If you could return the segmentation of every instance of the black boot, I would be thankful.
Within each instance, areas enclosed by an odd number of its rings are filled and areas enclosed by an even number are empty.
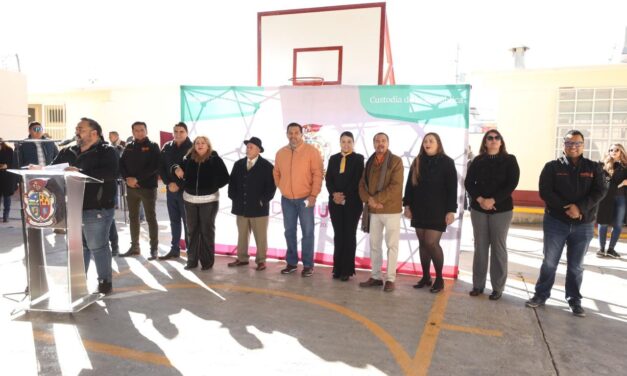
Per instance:
[[[103,280],[101,281],[99,281],[98,288],[98,292],[106,295],[111,293],[112,291],[112,283],[111,281]]]
[[[444,287],[444,283],[442,278],[436,278],[431,289],[430,290],[431,293],[437,293],[441,291]]]

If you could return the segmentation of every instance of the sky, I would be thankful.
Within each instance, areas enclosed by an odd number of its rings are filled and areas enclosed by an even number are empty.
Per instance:
[[[20,0],[0,0],[0,58],[0,65],[14,65],[12,56],[18,54],[22,72],[27,76],[29,92],[45,92],[81,88],[157,84],[256,85],[257,12],[367,2],[363,1],[251,0],[212,1],[192,0],[162,1],[133,0],[87,1],[64,0],[50,1]],[[531,48],[526,55],[527,69],[606,64],[618,61],[622,52],[627,24],[627,0],[567,1],[563,0],[491,1],[432,0],[427,1],[391,0],[386,3],[396,79],[399,84],[436,84],[454,83],[456,68],[462,73],[477,71],[512,69],[514,64],[509,48],[524,45]]]

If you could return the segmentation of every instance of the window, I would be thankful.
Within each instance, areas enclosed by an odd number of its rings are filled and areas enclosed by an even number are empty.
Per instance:
[[[44,113],[45,117],[44,124],[44,131],[53,139],[58,139],[62,140],[66,139],[66,128],[65,109],[64,105],[44,105]]]
[[[611,143],[620,143],[626,146],[627,136],[627,88],[564,88],[559,91],[557,124],[556,131],[556,156],[561,156],[563,151],[563,137],[569,130],[574,129],[580,130],[585,135],[584,156],[595,161],[603,160]]]

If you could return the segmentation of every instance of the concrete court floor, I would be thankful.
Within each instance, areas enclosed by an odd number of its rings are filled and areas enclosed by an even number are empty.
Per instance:
[[[31,313],[10,315],[20,304],[8,299],[0,299],[0,375],[217,375],[253,373],[257,375],[314,375],[333,374],[366,375],[584,375],[623,374],[627,345],[627,245],[619,244],[622,260],[596,258],[596,238],[586,258],[583,291],[587,318],[573,317],[563,299],[565,265],[560,266],[553,297],[544,308],[530,309],[523,306],[533,289],[541,261],[542,235],[540,226],[512,226],[509,237],[509,276],[504,297],[497,302],[469,296],[472,273],[472,233],[469,217],[465,216],[459,279],[447,281],[445,292],[438,294],[413,289],[415,276],[399,276],[394,293],[359,288],[357,283],[370,275],[365,270],[346,283],[331,279],[329,267],[317,266],[313,278],[279,274],[284,262],[270,262],[267,271],[255,272],[252,267],[226,268],[232,257],[218,257],[212,271],[184,271],[184,260],[148,262],[144,257],[114,260],[114,294],[76,314]],[[16,210],[10,223],[0,225],[0,293],[24,290],[25,281],[21,232]],[[161,253],[167,252],[169,231],[164,199],[158,201]],[[130,237],[117,212],[122,245]],[[89,274],[90,288],[95,289],[95,273],[92,267]],[[47,238],[52,243],[57,239],[52,233]],[[141,235],[147,240],[146,228]]]

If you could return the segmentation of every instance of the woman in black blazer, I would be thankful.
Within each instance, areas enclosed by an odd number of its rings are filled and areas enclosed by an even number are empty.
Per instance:
[[[362,175],[364,167],[364,159],[363,155],[353,152],[354,138],[352,133],[347,131],[342,133],[340,137],[341,152],[331,156],[326,172],[325,180],[327,189],[329,193],[329,208],[334,234],[334,255],[333,278],[338,278],[344,281],[348,281],[350,277],[355,274],[356,233],[359,220],[363,207],[358,191],[359,181]]]

